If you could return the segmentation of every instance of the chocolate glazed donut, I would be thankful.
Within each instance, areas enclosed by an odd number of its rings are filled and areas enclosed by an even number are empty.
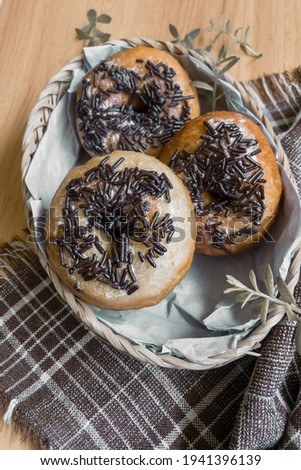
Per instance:
[[[158,303],[178,284],[189,269],[195,249],[196,226],[193,208],[189,194],[182,182],[167,166],[152,157],[140,153],[116,151],[109,156],[91,159],[86,165],[74,168],[61,184],[53,199],[47,225],[49,229],[47,252],[51,263],[62,281],[75,292],[77,296],[89,303],[103,308],[123,310],[145,307]],[[181,237],[176,231],[181,231]]]
[[[79,138],[84,148],[91,157],[104,155],[115,150],[126,150],[143,152],[157,157],[163,147],[171,138],[188,120],[199,116],[200,112],[199,102],[195,88],[191,84],[188,75],[176,59],[167,53],[153,48],[143,47],[135,47],[120,52],[101,62],[85,76],[77,92],[76,122]]]
[[[257,244],[262,237],[266,236],[277,214],[282,191],[282,183],[274,154],[259,126],[249,119],[238,113],[222,111],[209,113],[187,124],[167,145],[163,150],[160,159],[170,167],[184,182],[190,193],[197,218],[197,238],[196,251],[210,255],[222,255],[238,253]]]

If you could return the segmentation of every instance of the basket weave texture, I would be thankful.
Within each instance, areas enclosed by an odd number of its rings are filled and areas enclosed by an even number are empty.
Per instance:
[[[269,316],[265,325],[261,324],[245,339],[240,342],[237,348],[205,359],[200,362],[195,363],[167,354],[156,354],[142,346],[133,344],[121,336],[115,333],[108,327],[97,319],[90,307],[86,303],[74,296],[73,292],[62,284],[56,273],[47,261],[36,243],[33,244],[43,267],[52,281],[58,293],[68,304],[78,319],[90,330],[119,350],[141,361],[160,366],[179,369],[205,370],[222,366],[247,354],[252,354],[252,350],[257,348],[262,340],[268,333],[282,318],[284,314],[281,308],[276,308]],[[73,71],[82,68],[83,56],[78,56],[73,59],[52,78],[41,93],[29,117],[23,141],[22,175],[23,193],[26,203],[31,195],[24,181],[33,157],[44,134],[51,114],[68,88],[73,77]],[[260,105],[249,95],[243,85],[233,79],[229,74],[225,74],[225,80],[237,89],[240,93],[245,106],[264,124],[276,145],[279,161],[284,167],[293,184],[295,183],[287,158],[280,143],[269,122],[265,117],[260,109]],[[178,55],[188,54],[210,66],[210,56],[203,56],[192,50],[188,50],[181,46],[168,42],[134,38],[109,42],[113,45],[136,47],[140,45],[157,48]],[[296,251],[292,259],[286,281],[292,290],[298,281],[301,262],[301,248]],[[30,226],[30,214],[27,209],[27,220]]]

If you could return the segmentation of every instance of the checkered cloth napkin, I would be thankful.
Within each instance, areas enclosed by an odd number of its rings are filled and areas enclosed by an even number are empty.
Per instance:
[[[221,368],[204,372],[166,369],[139,362],[115,350],[86,329],[73,315],[69,308],[59,297],[34,254],[18,240],[11,245],[3,247],[0,262],[2,266],[0,310],[1,316],[1,365],[0,404],[6,422],[12,423],[26,435],[37,438],[42,448],[65,449],[301,449],[301,357],[295,352],[293,339],[296,324],[285,321],[276,326],[262,344],[260,357],[247,356]],[[301,78],[299,69],[293,72],[265,77],[244,84],[250,94],[256,95],[282,141],[289,158],[297,181],[301,190],[301,122],[298,117],[301,106]],[[301,300],[301,281],[294,292],[300,306]]]

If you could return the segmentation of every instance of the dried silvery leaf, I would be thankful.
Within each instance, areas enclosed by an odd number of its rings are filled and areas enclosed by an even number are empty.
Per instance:
[[[97,30],[96,33],[96,35],[103,43],[109,40],[111,36],[110,34],[101,32],[102,31]]]
[[[264,299],[261,305],[261,313],[260,311],[261,316],[261,320],[264,325],[266,324],[267,317],[269,309],[269,299]]]
[[[193,81],[192,83],[196,88],[205,90],[209,91],[213,91],[213,87],[209,84],[205,82],[199,81]]]
[[[259,302],[255,304],[252,308],[252,313],[255,315],[261,315],[262,303],[263,302]]]
[[[280,276],[277,280],[277,284],[281,299],[290,304],[294,304],[295,302],[295,300],[292,293],[291,292],[285,282]]]
[[[97,17],[97,22],[104,23],[104,24],[108,24],[110,23],[112,19],[109,15],[105,14],[102,14]]]
[[[194,39],[200,34],[201,30],[200,28],[195,28],[197,29],[194,29],[188,33],[189,38],[192,40]]]
[[[229,19],[226,23],[226,30],[229,34],[230,33],[232,28],[231,22]]]
[[[172,24],[169,24],[169,30],[171,34],[174,38],[178,38],[179,36],[179,34],[176,27]]]
[[[212,82],[215,84],[212,88],[212,111],[216,109],[216,104],[224,95],[224,93],[217,93],[217,81],[241,59],[234,55],[228,56],[230,52],[236,47],[240,46],[242,51],[246,54],[253,57],[259,57],[262,55],[256,53],[247,42],[242,40],[242,36],[248,37],[249,27],[243,34],[243,28],[240,27],[234,30],[230,20],[225,21],[223,16],[218,23],[214,18],[210,18],[210,26],[203,29],[196,28],[186,34],[182,40],[175,25],[169,23],[169,30],[174,39],[170,42],[183,46],[188,49],[192,49],[200,54],[204,55],[214,75]],[[213,32],[215,33],[208,43],[201,49],[193,46],[193,40],[202,33],[202,37],[207,32]],[[216,58],[212,51],[219,41],[226,36],[226,41],[222,43]],[[208,86],[202,88],[209,91]],[[221,69],[221,64],[225,65]],[[241,31],[241,35],[237,34]]]
[[[270,266],[271,265],[266,265],[264,269],[263,276],[267,291],[268,295],[273,297],[274,293],[274,279],[272,270]]]
[[[82,31],[89,35],[93,27],[93,25],[92,27],[89,23],[89,25],[87,25],[80,30]]]
[[[76,28],[75,29],[76,33],[79,39],[83,40],[90,39],[89,33],[88,35],[85,31],[84,31],[80,29]]]
[[[243,52],[247,55],[251,57],[258,58],[262,57],[262,54],[255,51],[247,44],[240,44],[240,47]]]
[[[244,36],[244,42],[246,43],[248,39],[250,30],[250,26],[248,26],[245,31]]]
[[[290,321],[301,321],[301,309],[296,306],[293,295],[284,281],[280,276],[277,282],[278,288],[281,295],[280,299],[276,298],[274,292],[274,278],[270,265],[265,265],[263,276],[268,295],[259,290],[255,274],[252,269],[249,273],[249,278],[254,290],[251,289],[243,284],[232,276],[226,274],[227,282],[232,286],[224,291],[225,294],[239,291],[240,293],[236,296],[236,300],[243,303],[242,304],[241,308],[243,308],[249,300],[263,299],[259,304],[255,305],[256,313],[259,306],[262,324],[266,324],[267,318],[271,304],[280,305],[283,313],[285,310],[285,312]],[[301,333],[298,334],[300,335],[299,344],[301,341]]]
[[[222,293],[226,294],[231,293],[236,291],[236,292],[241,290],[240,288],[236,288],[232,287],[234,288],[229,288],[223,291],[225,292]]]
[[[236,296],[236,301],[241,302],[246,302],[249,297],[249,293],[247,292],[243,292],[245,293],[241,293]]]
[[[80,29],[78,28],[75,29],[77,36],[80,40],[88,40],[87,46],[96,46],[102,43],[106,42],[110,39],[111,35],[107,33],[103,33],[103,32],[96,28],[96,22],[103,23],[111,23],[111,18],[109,15],[103,14],[97,16],[97,10],[91,9],[87,12],[87,16],[89,24]]]
[[[231,285],[236,286],[234,287],[238,287],[244,290],[245,290],[246,286],[232,276],[230,275],[226,275],[227,282]]]
[[[95,23],[96,19],[97,13],[94,9],[90,9],[87,13],[87,17],[90,24],[93,23]]]
[[[222,65],[220,64],[228,62],[236,58],[236,56],[228,56],[230,57],[226,57],[219,61],[219,65]]]
[[[289,320],[294,321],[298,321],[298,317],[293,311],[291,306],[289,305],[291,304],[286,303],[285,306],[285,311]]]
[[[251,292],[246,298],[242,304],[241,307],[242,308],[246,305],[249,300],[252,300],[250,299],[254,296],[253,295]]]
[[[299,321],[299,322],[296,329],[295,336],[295,340],[296,348],[297,352],[301,355],[301,321]]]
[[[231,60],[231,61],[227,63],[227,65],[218,72],[219,77],[220,76],[222,75],[232,68],[240,59],[239,57],[236,57]]]
[[[223,44],[219,50],[217,58],[218,61],[224,57],[225,55],[226,50],[226,46]]]
[[[187,35],[186,35],[183,42],[187,49],[191,49],[193,48],[193,44],[191,38]]]
[[[253,270],[250,270],[249,274],[249,278],[251,283],[255,290],[255,291],[259,292],[258,286],[257,283],[256,276]]]

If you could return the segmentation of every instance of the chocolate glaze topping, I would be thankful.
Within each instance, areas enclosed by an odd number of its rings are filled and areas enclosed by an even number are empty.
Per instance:
[[[159,174],[155,171],[148,171],[137,168],[125,168],[119,172],[118,168],[125,158],[120,159],[112,166],[108,163],[109,157],[105,157],[98,166],[87,171],[84,178],[72,179],[66,187],[66,198],[60,226],[60,236],[54,240],[59,249],[61,266],[69,270],[70,274],[79,274],[84,281],[96,280],[117,289],[126,290],[130,296],[139,288],[134,268],[134,257],[130,246],[137,242],[146,248],[143,254],[140,250],[136,262],[148,262],[152,267],[156,267],[156,258],[164,255],[167,250],[163,243],[169,243],[174,232],[173,221],[168,213],[162,216],[157,210],[153,216],[149,216],[151,206],[150,202],[152,198],[164,198],[170,203],[170,190],[173,186],[165,173]],[[109,252],[105,247],[104,239],[111,242]],[[74,286],[75,291],[81,290],[78,281]],[[94,254],[88,251],[94,248]]]
[[[146,72],[143,76],[134,71],[102,61],[94,70],[94,83],[88,78],[84,78],[81,97],[77,104],[77,116],[80,122],[79,127],[83,134],[83,145],[87,151],[99,155],[116,150],[128,150],[144,152],[149,146],[156,147],[166,144],[176,132],[180,130],[189,118],[190,112],[188,101],[195,96],[184,96],[180,86],[174,83],[175,70],[163,63],[155,64],[149,61],[145,61]],[[109,101],[112,96],[122,93],[130,96],[130,101],[109,106]],[[184,104],[178,111],[174,109],[180,101]],[[136,62],[142,62],[138,58]]]
[[[261,152],[257,140],[252,138],[245,138],[239,126],[233,123],[221,122],[215,127],[209,121],[204,121],[207,131],[206,135],[200,135],[201,143],[193,155],[183,150],[177,150],[173,155],[169,163],[170,168],[181,177],[189,190],[195,209],[197,217],[208,216],[204,229],[211,235],[212,247],[227,251],[226,245],[232,245],[242,237],[249,236],[257,232],[255,227],[260,225],[264,213],[265,205],[264,176],[262,167],[254,157]],[[236,218],[246,218],[250,225],[241,230],[231,233],[224,227],[219,217],[223,215],[228,218],[230,211],[234,213]],[[212,202],[206,204],[202,196],[205,191],[212,195]]]

